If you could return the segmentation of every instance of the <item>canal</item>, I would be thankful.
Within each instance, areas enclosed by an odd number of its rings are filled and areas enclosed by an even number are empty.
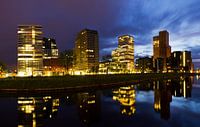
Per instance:
[[[155,80],[139,83],[134,83],[130,85],[103,89],[94,89],[79,92],[61,93],[45,95],[30,96],[31,94],[15,96],[6,94],[1,94],[0,99],[0,119],[2,127],[32,127],[64,127],[68,126],[77,127],[82,127],[86,126],[95,127],[128,127],[132,126],[141,127],[152,127],[158,126],[167,127],[186,127],[190,126],[195,127],[200,127],[200,81],[199,77],[180,77],[176,79]]]

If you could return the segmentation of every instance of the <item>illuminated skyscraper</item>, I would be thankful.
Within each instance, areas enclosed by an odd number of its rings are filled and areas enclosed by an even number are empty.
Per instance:
[[[18,75],[21,76],[35,76],[42,75],[43,67],[43,52],[42,48],[43,44],[42,37],[42,26],[38,25],[22,25],[18,26],[18,32],[17,30],[18,38],[17,48],[18,52],[17,57],[18,65],[17,63],[18,71]]]
[[[161,58],[163,59],[163,69],[166,70],[166,61],[169,56],[170,58],[171,52],[171,48],[169,44],[169,35],[168,31],[160,31],[159,34],[159,36],[154,36],[153,39],[153,54],[154,64],[156,60],[156,59]]]
[[[112,51],[112,56],[113,62],[117,63],[116,64],[116,68],[122,72],[126,73],[128,72],[132,72],[134,68],[134,40],[133,36],[127,35],[123,35],[118,38],[118,48]]]
[[[75,70],[77,74],[81,74],[88,73],[96,72],[98,70],[99,56],[99,45],[98,32],[94,30],[85,29],[79,32],[75,42],[75,51],[74,49],[75,59],[74,63],[75,65]]]

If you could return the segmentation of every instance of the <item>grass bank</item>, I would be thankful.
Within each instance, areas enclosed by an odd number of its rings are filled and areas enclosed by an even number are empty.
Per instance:
[[[52,77],[40,77],[14,78],[0,79],[0,90],[22,90],[24,89],[29,90],[44,89],[42,90],[55,89],[59,89],[76,88],[95,86],[102,86],[110,84],[126,83],[142,81],[143,80],[147,80],[145,81],[151,80],[169,78],[177,78],[180,76],[187,76],[192,74],[169,73],[162,74],[154,73],[149,73],[147,74],[128,74],[108,75],[98,75],[78,76],[72,76]]]

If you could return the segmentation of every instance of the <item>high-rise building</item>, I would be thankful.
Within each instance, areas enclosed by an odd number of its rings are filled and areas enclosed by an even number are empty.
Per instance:
[[[133,36],[128,35],[124,35],[119,37],[118,38],[118,48],[112,51],[112,59],[114,63],[115,61],[116,65],[116,69],[119,70],[120,74],[121,72],[124,73],[129,73],[133,71],[134,69],[134,40]]]
[[[171,55],[168,59],[167,63],[169,67],[168,66],[168,70],[170,70],[174,72],[189,72],[193,70],[192,56],[190,51],[175,51],[171,53]]]
[[[58,50],[56,42],[56,40],[51,38],[43,38],[43,45],[44,55],[44,59],[47,59],[58,58]]]
[[[18,71],[18,75],[21,76],[38,76],[42,75],[43,67],[43,52],[42,45],[43,47],[42,34],[42,26],[38,25],[20,25],[18,26],[18,30],[17,32],[18,36],[17,51],[18,51],[17,55],[17,59],[18,63],[17,62]]]
[[[183,51],[183,57],[182,55],[183,61],[183,66],[184,70],[188,72],[188,71],[192,71],[194,69],[194,65],[193,65],[191,51]]]
[[[75,43],[75,47],[74,52],[75,56],[74,63],[75,67],[74,65],[75,72],[76,74],[93,73],[98,71],[99,57],[99,41],[98,32],[95,30],[83,29],[85,30],[80,31],[77,36]]]
[[[44,53],[43,58],[44,74],[45,76],[49,76],[58,74],[60,71],[61,70],[62,70],[59,65],[58,54],[58,50],[56,42],[56,40],[51,38],[43,38],[43,51]]]
[[[155,60],[158,58],[162,58],[163,60],[163,69],[165,72],[167,68],[166,67],[166,61],[169,56],[170,58],[171,52],[171,48],[169,44],[169,35],[168,31],[160,31],[158,36],[154,36],[153,39],[153,56],[154,62],[155,64]]]

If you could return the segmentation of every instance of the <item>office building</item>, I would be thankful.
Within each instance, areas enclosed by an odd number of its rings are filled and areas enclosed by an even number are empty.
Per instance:
[[[189,72],[193,71],[194,67],[193,63],[192,62],[192,56],[190,51],[174,51],[176,52],[172,52],[170,57],[169,57],[167,62],[168,66],[168,70],[172,72]]]
[[[85,29],[81,31],[80,31],[77,36],[75,43],[74,56],[75,54],[74,64],[75,74],[82,74],[95,73],[98,71],[99,57],[99,41],[98,32],[94,30]]]
[[[51,38],[43,38],[43,53],[44,51],[43,58],[44,74],[45,76],[49,76],[58,75],[61,70],[58,58],[59,54],[58,56],[58,50],[56,42],[56,40]]]
[[[140,58],[136,59],[136,65],[135,65],[137,72],[148,73],[153,71],[153,59],[148,57],[142,57],[144,58]]]
[[[118,37],[118,48],[116,48],[116,49],[112,51],[112,57],[113,63],[114,61],[116,65],[115,65],[116,70],[120,73],[130,73],[134,71],[134,40],[133,36],[128,35],[125,35]]]
[[[153,39],[153,54],[154,66],[155,68],[156,60],[156,59],[161,58],[163,59],[163,71],[166,71],[167,70],[166,63],[168,57],[170,57],[171,53],[171,48],[169,44],[169,35],[168,31],[160,31],[158,36],[154,36]]]
[[[56,42],[56,40],[51,38],[43,38],[43,47],[44,55],[44,59],[47,59],[58,58],[58,50]]]
[[[108,61],[110,62],[100,62],[99,65],[99,74],[115,74],[120,72],[120,70],[119,66],[117,66],[116,62]]]
[[[18,76],[40,76],[42,75],[43,67],[43,52],[42,45],[43,47],[42,34],[42,26],[38,25],[19,25],[17,31],[18,38],[17,49],[17,64]]]

